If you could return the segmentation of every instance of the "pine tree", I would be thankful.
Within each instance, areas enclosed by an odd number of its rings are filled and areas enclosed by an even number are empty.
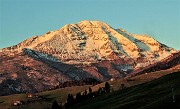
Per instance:
[[[108,93],[110,93],[110,85],[107,81],[105,84],[105,91]]]
[[[52,105],[52,109],[61,109],[61,108],[58,104],[56,100],[55,100]]]
[[[121,89],[123,90],[125,88],[125,84],[121,84]]]
[[[77,93],[76,96],[76,102],[81,102],[82,100],[82,98],[81,93]]]
[[[84,95],[86,96],[87,95],[87,91],[85,89]]]
[[[74,102],[74,98],[72,94],[68,94],[67,102],[70,104],[73,104]]]
[[[67,101],[65,105],[66,108],[68,108],[74,104],[74,98],[72,94],[68,94]]]
[[[92,93],[92,90],[90,86],[89,89],[89,93]]]

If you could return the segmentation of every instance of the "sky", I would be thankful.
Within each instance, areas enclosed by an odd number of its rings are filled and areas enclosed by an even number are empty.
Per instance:
[[[105,22],[114,28],[122,28],[131,33],[146,34],[152,37],[160,42],[176,49],[176,50],[180,50],[180,0],[0,0],[0,48],[11,46],[19,43],[26,39],[37,35],[41,35],[49,31],[60,29],[62,27],[66,24],[77,23],[83,20],[96,20],[100,21]]]

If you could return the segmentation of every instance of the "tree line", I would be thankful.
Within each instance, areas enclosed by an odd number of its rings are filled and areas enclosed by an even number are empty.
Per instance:
[[[91,99],[96,97],[99,96],[109,93],[110,93],[111,88],[109,83],[107,81],[104,86],[105,87],[99,87],[98,91],[94,92],[93,93],[91,88],[90,86],[87,92],[87,90],[83,90],[85,91],[81,93],[80,92],[76,94],[76,96],[71,95],[73,94],[68,94],[66,102],[63,106],[62,104],[60,105],[56,102],[58,101],[54,101],[52,105],[52,109],[67,109],[76,104],[81,102],[85,100]]]
[[[94,78],[83,78],[85,79],[77,80],[67,81],[63,82],[59,82],[59,85],[53,88],[52,88],[48,90],[53,90],[61,88],[69,87],[76,86],[92,85],[95,85],[101,83],[100,81]]]

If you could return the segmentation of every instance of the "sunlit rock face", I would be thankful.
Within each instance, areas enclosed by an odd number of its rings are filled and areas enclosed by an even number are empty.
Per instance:
[[[175,52],[178,52],[173,49],[163,44],[162,44],[151,37],[146,35],[136,34],[132,34],[122,29],[115,29],[105,23],[98,21],[82,21],[76,24],[68,24],[63,27],[59,29],[54,31],[50,31],[40,36],[34,36],[16,45],[10,47],[4,48],[0,50],[0,57],[1,61],[0,72],[1,76],[0,79],[0,83],[7,83],[3,81],[5,81],[8,79],[13,79],[13,81],[17,80],[21,87],[17,90],[28,90],[31,85],[38,91],[46,86],[50,87],[54,87],[58,85],[60,81],[59,79],[63,77],[63,81],[75,80],[79,80],[85,78],[92,77],[103,81],[109,79],[113,77],[124,77],[129,74],[135,70],[148,66],[160,61]],[[26,80],[31,81],[26,83]]]
[[[66,63],[70,64],[74,64],[81,63],[85,64],[93,62],[97,62],[97,60],[114,60],[114,58],[120,59],[129,58],[133,59],[134,61],[138,61],[138,59],[143,57],[143,60],[150,63],[151,62],[163,59],[169,55],[174,51],[173,49],[163,45],[147,35],[143,35],[131,34],[126,31],[122,29],[115,29],[105,23],[98,21],[82,21],[76,24],[68,24],[60,29],[55,31],[51,31],[41,36],[35,36],[24,41],[17,45],[7,48],[0,50],[3,51],[7,51],[6,55],[12,55],[12,52],[17,53],[22,52],[22,48],[27,48],[38,51],[43,53],[50,54],[61,60]]]

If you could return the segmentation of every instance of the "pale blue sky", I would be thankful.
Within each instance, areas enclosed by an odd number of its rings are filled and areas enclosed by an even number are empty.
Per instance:
[[[147,34],[159,41],[167,45],[176,49],[180,50],[180,0],[0,0],[0,48],[7,47],[18,43],[26,39],[36,35],[41,35],[47,32],[47,31],[56,30],[60,28],[66,24],[76,23],[82,20],[97,20],[102,21],[107,23],[114,28],[122,28],[126,30],[131,33],[138,33]]]

